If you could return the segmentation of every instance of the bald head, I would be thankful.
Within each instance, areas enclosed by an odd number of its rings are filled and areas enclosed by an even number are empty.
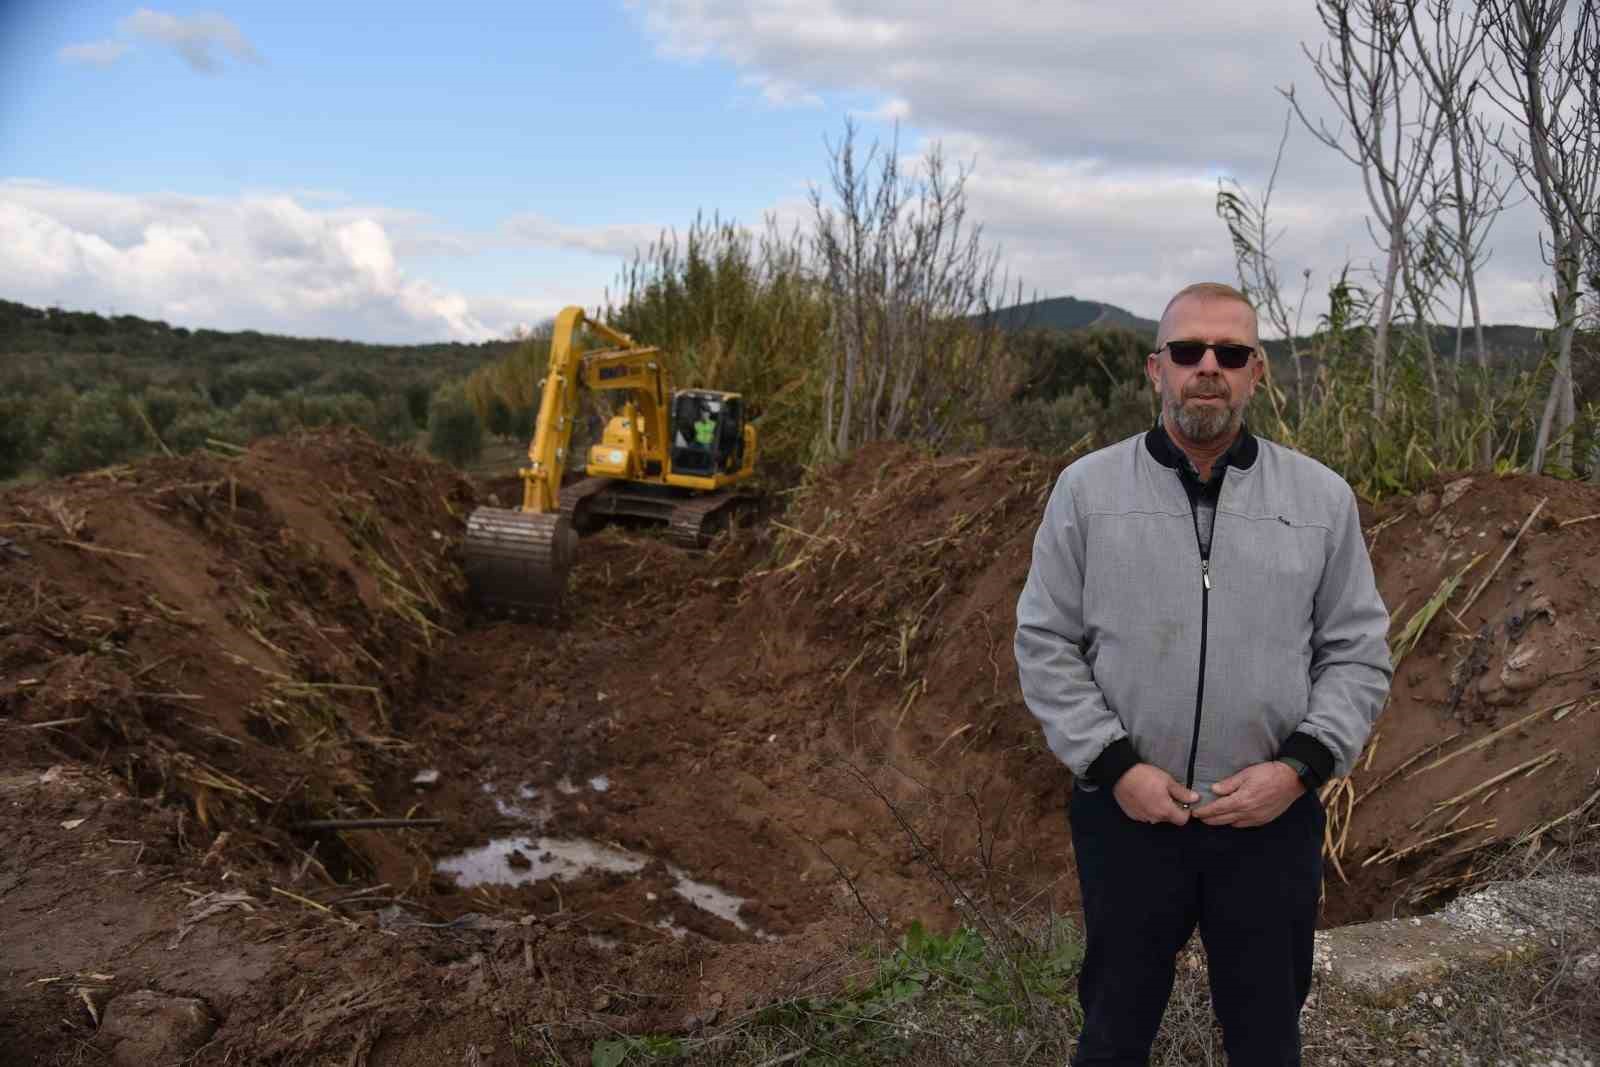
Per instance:
[[[1255,309],[1241,291],[1227,284],[1212,282],[1199,282],[1185,287],[1172,297],[1163,312],[1158,329],[1156,347],[1158,352],[1172,337],[1171,329],[1181,304],[1192,301],[1229,301],[1237,303],[1249,310],[1252,336],[1248,339],[1251,344],[1259,344],[1259,335]]]

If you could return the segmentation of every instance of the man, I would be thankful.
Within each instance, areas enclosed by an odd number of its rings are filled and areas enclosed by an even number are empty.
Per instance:
[[[1074,1064],[1145,1064],[1172,986],[1175,957],[1198,925],[1207,952],[1214,1006],[1232,1067],[1300,1063],[1299,1012],[1309,988],[1325,819],[1315,789],[1331,776],[1348,773],[1386,699],[1391,672],[1386,643],[1389,616],[1377,592],[1352,491],[1321,463],[1251,435],[1243,411],[1264,374],[1255,311],[1235,288],[1203,282],[1178,292],[1165,310],[1146,370],[1162,409],[1154,429],[1077,460],[1058,479],[1035,538],[1032,565],[1017,607],[1016,655],[1023,692],[1052,749],[1075,775],[1070,817],[1088,939],[1079,990],[1085,1021]]]
[[[709,409],[702,408],[699,419],[693,424],[696,444],[700,447],[709,450],[713,447],[717,423]]]

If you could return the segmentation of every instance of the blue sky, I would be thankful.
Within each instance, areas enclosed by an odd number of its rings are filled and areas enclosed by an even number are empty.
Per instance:
[[[705,197],[739,211],[760,210],[814,164],[823,130],[814,113],[765,109],[759,139],[748,136],[755,105],[719,62],[683,63],[659,57],[628,11],[602,3],[485,5],[464,19],[451,7],[379,3],[230,5],[230,16],[261,58],[258,63],[212,48],[219,70],[208,77],[171,51],[115,29],[133,10],[125,3],[13,3],[4,26],[4,140],[9,171],[126,192],[167,188],[223,196],[247,187],[341,191],[486,228],[505,215],[547,203],[576,225],[619,220],[618,187],[626,180],[636,218]],[[60,49],[102,39],[131,45],[122,60],[103,66],[62,62]]]
[[[388,340],[499,337],[570,302],[595,304],[633,246],[703,210],[754,223],[767,211],[803,220],[808,185],[826,178],[824,142],[853,114],[867,136],[886,136],[899,116],[902,148],[913,154],[932,138],[977,166],[972,205],[1029,291],[1108,300],[1148,316],[1184,280],[1232,275],[1226,236],[1210,210],[1219,171],[1262,180],[1283,122],[1276,86],[1307,77],[1297,45],[1316,29],[1308,12],[1261,0],[1198,23],[1177,3],[1152,4],[1149,22],[1106,17],[1107,5],[1001,0],[942,12],[903,0],[869,3],[706,0],[496,4],[229,2],[202,8],[0,0],[0,248],[0,298],[165,318],[176,323]],[[1302,133],[1279,192],[1288,273],[1371,259],[1357,175]],[[1494,318],[1538,322],[1538,268],[1532,232],[1499,261],[1490,307]],[[1204,55],[1204,65],[1150,58]]]

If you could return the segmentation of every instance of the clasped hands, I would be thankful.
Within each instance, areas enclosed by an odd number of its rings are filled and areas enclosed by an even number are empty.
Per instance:
[[[1126,815],[1139,822],[1184,825],[1193,817],[1210,826],[1256,827],[1269,823],[1289,807],[1306,789],[1294,770],[1285,763],[1270,761],[1249,766],[1211,786],[1216,799],[1195,808],[1201,795],[1185,786],[1160,767],[1139,763],[1124,773],[1113,788],[1113,795]]]

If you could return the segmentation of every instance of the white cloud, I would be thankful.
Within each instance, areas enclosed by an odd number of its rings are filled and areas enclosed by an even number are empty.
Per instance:
[[[262,63],[262,57],[235,23],[221,14],[205,13],[182,17],[141,7],[119,23],[119,29],[125,34],[168,46],[175,50],[193,70],[203,73],[215,73],[221,68],[221,61],[216,53],[219,49],[241,62]]]
[[[536,214],[522,214],[485,233],[451,230],[423,213],[355,202],[338,190],[257,190],[235,197],[115,193],[42,181],[0,179],[0,295],[28,304],[133,314],[191,327],[242,329],[398,343],[499,338],[550,317],[569,304],[597,307],[619,261],[660,236],[663,227],[652,224],[577,226],[558,224]],[[420,275],[419,261],[431,270],[458,268],[518,294],[468,291]],[[483,253],[522,262],[526,249],[543,249],[515,277],[462,262]]]
[[[1227,5],[1143,4],[1144,14],[1098,0],[986,0],[984,4],[929,5],[919,0],[806,0],[631,0],[663,54],[681,58],[721,57],[744,75],[784,84],[790,93],[861,94],[905,102],[929,128],[1009,140],[1040,154],[1202,164],[1243,157],[1260,163],[1263,136],[1270,139],[1282,112],[1275,86],[1304,76],[1298,44],[1319,28],[1312,8],[1269,0],[1243,0]]]
[[[65,46],[59,50],[58,57],[64,62],[85,64],[104,67],[112,65],[130,50],[131,46],[125,42],[113,40],[103,40]]]
[[[890,97],[874,108],[857,112],[858,117],[871,121],[894,123],[908,121],[912,116],[912,110],[908,101],[899,97]]]
[[[741,77],[740,84],[756,90],[764,103],[771,107],[780,109],[801,108],[821,108],[824,102],[819,94],[802,89],[797,83],[756,73]]]
[[[399,261],[394,231],[404,214],[347,207],[334,211],[314,211],[288,195],[257,195],[230,199],[171,195],[130,196],[29,181],[0,181],[0,243],[8,252],[0,261],[0,291],[20,302],[137,314],[185,325],[404,342],[442,339],[477,340],[506,335],[510,327],[543,309],[489,302],[487,315],[474,299],[409,274]]]
[[[579,227],[559,223],[536,213],[523,213],[510,218],[500,227],[504,240],[513,245],[560,248],[602,254],[624,259],[631,257],[635,251],[646,248],[661,236],[664,227],[656,224],[622,224]]]
[[[868,120],[916,122],[901,151],[919,152],[915,136],[943,141],[949,159],[977,163],[969,189],[973,215],[1004,248],[1006,264],[1029,292],[1104,300],[1153,318],[1174,289],[1199,278],[1230,280],[1235,275],[1227,232],[1214,213],[1217,176],[1234,175],[1257,193],[1271,169],[1287,105],[1277,90],[1297,82],[1313,116],[1330,115],[1300,45],[1320,39],[1321,24],[1311,5],[1242,0],[1226,5],[1108,4],[1094,0],[999,0],[939,7],[903,0],[628,0],[662,54],[684,61],[724,60],[746,85],[780,85],[788,97],[811,95],[833,106],[869,101],[855,112]],[[1273,224],[1286,232],[1277,250],[1282,275],[1297,282],[1304,267],[1315,271],[1307,324],[1324,308],[1328,277],[1349,260],[1359,270],[1374,259],[1359,173],[1296,127],[1273,198]],[[1536,246],[1537,221],[1524,206],[1500,219],[1495,232],[1496,257],[1482,282],[1486,315],[1496,321],[1542,322],[1546,315],[1532,298],[1544,273]]]
[[[567,306],[577,304],[592,311],[601,307],[598,293],[587,299],[580,297],[491,297],[474,299],[473,307],[481,317],[500,324],[496,336],[508,338],[530,330],[554,317]]]
[[[1069,295],[1108,302],[1153,319],[1174,291],[1195,280],[1235,281],[1235,268],[1227,232],[1215,213],[1216,179],[1179,168],[1117,168],[1095,161],[1045,161],[975,137],[950,137],[942,142],[950,158],[979,160],[967,188],[972,217],[983,222],[986,236],[1001,246],[1005,265],[1029,296]],[[1313,270],[1304,326],[1309,330],[1326,307],[1326,288],[1341,267],[1350,262],[1354,281],[1371,286],[1376,254],[1364,222],[1367,206],[1359,182],[1327,187],[1279,184],[1271,205],[1274,230],[1282,233],[1274,249],[1288,297],[1298,299],[1303,269]],[[1543,323],[1548,316],[1530,296],[1543,274],[1534,237],[1538,223],[1525,205],[1500,220],[1494,232],[1501,246],[1480,282],[1484,312],[1490,322]]]

